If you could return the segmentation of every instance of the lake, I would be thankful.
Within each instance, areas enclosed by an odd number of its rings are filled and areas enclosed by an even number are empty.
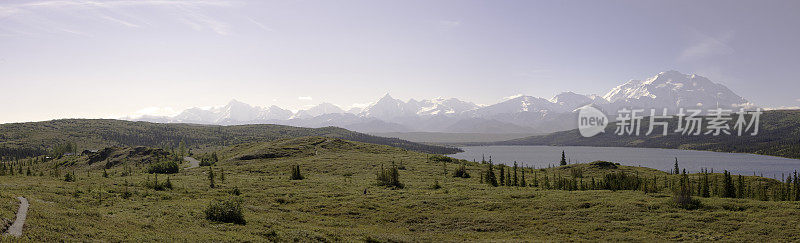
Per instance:
[[[616,162],[624,165],[649,167],[669,172],[674,166],[675,158],[678,158],[680,168],[685,169],[689,172],[696,172],[703,168],[714,169],[714,172],[730,171],[734,174],[751,175],[755,174],[773,178],[780,178],[782,173],[788,174],[796,170],[800,170],[800,160],[760,155],[748,154],[669,149],[644,148],[606,147],[554,146],[470,146],[461,148],[464,152],[449,156],[460,159],[480,161],[483,154],[488,162],[490,155],[495,164],[513,165],[514,160],[522,165],[540,168],[551,165],[558,166],[561,156],[561,152],[565,151],[568,159],[573,163],[583,163],[601,160]]]

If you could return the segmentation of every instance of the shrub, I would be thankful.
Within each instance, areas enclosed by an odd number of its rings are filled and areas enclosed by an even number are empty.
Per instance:
[[[430,155],[430,160],[437,162],[457,162],[457,160],[453,158],[442,155],[432,155],[431,157]]]
[[[246,221],[244,218],[242,208],[242,200],[237,198],[229,198],[225,200],[217,200],[211,203],[204,212],[207,220],[218,222],[239,224],[241,225],[245,225]]]
[[[178,173],[179,170],[179,166],[177,162],[173,161],[163,161],[165,162],[160,162],[152,164],[148,167],[148,173],[169,174]]]
[[[433,186],[432,184],[431,189],[435,189],[434,190],[442,188],[438,181],[439,180],[435,180]]]
[[[471,177],[467,170],[465,165],[461,165],[460,167],[453,172],[453,177],[462,178],[469,178]]]
[[[241,195],[241,191],[239,190],[238,186],[235,186],[230,192],[230,194],[237,196]]]
[[[159,191],[162,191],[168,189],[173,189],[173,186],[169,178],[164,182],[159,182],[157,177],[156,175],[152,181],[148,178],[144,183],[144,187],[152,189]]]
[[[76,180],[75,179],[73,175],[69,173],[66,173],[64,177],[64,181],[68,182],[72,182]]]
[[[689,210],[700,208],[701,204],[699,200],[692,198],[691,194],[692,192],[689,186],[689,180],[687,175],[685,171],[681,177],[679,185],[675,190],[672,199],[677,207]]]
[[[404,188],[404,184],[399,181],[399,172],[396,166],[392,166],[386,170],[382,165],[380,169],[377,173],[377,184],[380,186],[392,187],[397,188]]]
[[[299,165],[296,165],[292,167],[292,169],[290,179],[293,180],[303,180],[304,178],[301,174]]]

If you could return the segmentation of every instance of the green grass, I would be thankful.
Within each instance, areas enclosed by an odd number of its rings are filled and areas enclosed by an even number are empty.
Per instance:
[[[9,193],[0,190],[0,233],[1,235],[10,224],[15,217],[17,208],[18,208],[19,202],[16,197]]]
[[[703,207],[697,210],[683,210],[670,205],[670,193],[644,193],[637,191],[563,191],[534,188],[492,187],[478,182],[484,166],[466,162],[471,178],[453,178],[452,173],[459,165],[448,162],[446,175],[442,163],[429,160],[430,155],[390,147],[331,139],[311,137],[256,144],[242,144],[219,152],[223,159],[214,167],[216,175],[224,168],[226,181],[215,180],[217,188],[208,187],[208,167],[185,170],[170,176],[174,190],[156,191],[142,186],[148,177],[141,168],[132,176],[120,177],[121,167],[110,168],[110,178],[103,178],[101,170],[92,170],[89,175],[77,173],[77,182],[63,182],[61,178],[14,176],[1,177],[4,192],[0,196],[23,195],[29,198],[31,206],[23,236],[24,240],[43,241],[75,240],[81,241],[357,241],[369,239],[387,241],[588,240],[629,241],[661,240],[793,241],[800,237],[800,203],[711,198],[701,198]],[[204,211],[214,200],[230,198],[234,186],[240,190],[246,225],[207,221]],[[407,168],[400,171],[400,179],[405,189],[391,189],[375,185],[378,167],[401,163]],[[288,157],[243,160],[233,159],[243,155],[261,154],[294,147],[299,152]],[[289,180],[293,165],[300,165],[305,180]],[[621,170],[665,175],[661,172],[644,168],[622,166]],[[602,175],[605,171],[585,168],[584,176]],[[551,168],[548,173],[569,173],[569,169]],[[122,196],[126,183],[132,184],[126,188],[132,195],[127,199]],[[430,189],[437,179],[442,189]]]

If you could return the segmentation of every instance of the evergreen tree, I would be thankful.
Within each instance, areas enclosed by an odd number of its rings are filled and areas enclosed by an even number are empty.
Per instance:
[[[736,196],[738,198],[744,198],[744,181],[742,175],[738,175],[737,181]]]
[[[676,175],[680,173],[679,165],[678,164],[678,160],[676,156],[675,159],[675,163],[674,165],[673,174],[677,174]]]
[[[506,175],[505,177],[505,172],[504,167],[506,166],[500,165],[499,166],[499,172],[500,176],[499,178],[499,182],[501,186],[505,186],[506,185],[505,183],[506,179],[505,181]]]
[[[505,185],[508,186],[512,186],[511,177],[511,172],[510,170],[506,170],[507,175],[506,176],[506,180]]]
[[[527,183],[525,177],[525,168],[522,168],[521,173],[521,180],[519,186],[522,187],[526,187],[527,185]]]
[[[515,161],[514,160],[513,175],[513,179],[512,184],[513,186],[517,186],[519,185],[517,172],[518,166],[517,162]]]
[[[689,184],[689,180],[688,176],[684,169],[684,171],[680,179],[679,185],[676,189],[673,196],[673,201],[678,207],[686,209],[693,209],[697,208],[700,204],[698,200],[692,198],[691,193],[691,188]]]
[[[485,177],[485,182],[490,185],[496,187],[498,186],[498,184],[496,176],[493,169],[493,165],[492,163],[488,163],[487,169]]]
[[[567,163],[565,155],[565,151],[563,149],[562,152],[560,164],[562,166],[567,165]]]
[[[729,198],[734,198],[736,197],[735,190],[730,172],[726,170],[724,171],[722,197]]]

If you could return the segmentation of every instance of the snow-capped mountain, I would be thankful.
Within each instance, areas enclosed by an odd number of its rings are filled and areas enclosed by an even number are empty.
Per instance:
[[[381,98],[381,99],[365,108],[360,114],[361,116],[380,119],[385,121],[389,121],[398,118],[415,116],[420,107],[418,102],[412,100],[412,102],[404,102],[401,100],[393,98],[388,93]]]
[[[453,98],[438,98],[427,100],[414,100],[402,101],[387,94],[365,108],[352,108],[346,111],[332,103],[324,103],[295,113],[275,106],[264,108],[250,105],[234,100],[224,106],[206,109],[198,108],[187,109],[175,117],[162,117],[146,116],[136,119],[157,122],[173,122],[228,125],[239,124],[268,123],[312,127],[337,126],[361,132],[408,132],[413,131],[436,132],[472,132],[479,133],[550,132],[574,128],[574,110],[588,104],[598,106],[612,115],[621,107],[638,108],[667,108],[674,113],[679,108],[695,108],[706,109],[718,107],[733,109],[741,107],[754,109],[753,105],[724,86],[697,75],[682,74],[676,71],[666,71],[645,80],[631,80],[610,90],[605,96],[576,94],[572,92],[563,92],[550,99],[521,95],[508,97],[493,105],[483,106]]]
[[[603,98],[611,103],[613,107],[620,107],[625,106],[643,108],[667,108],[674,111],[680,108],[695,108],[704,109],[720,107],[725,108],[753,108],[752,104],[723,85],[715,83],[704,77],[693,74],[683,74],[676,71],[667,71],[645,80],[631,80],[609,91]]]
[[[311,118],[322,115],[327,114],[348,113],[336,105],[329,103],[325,102],[306,110],[302,110],[298,111],[295,115],[290,118],[293,119],[306,119]]]

